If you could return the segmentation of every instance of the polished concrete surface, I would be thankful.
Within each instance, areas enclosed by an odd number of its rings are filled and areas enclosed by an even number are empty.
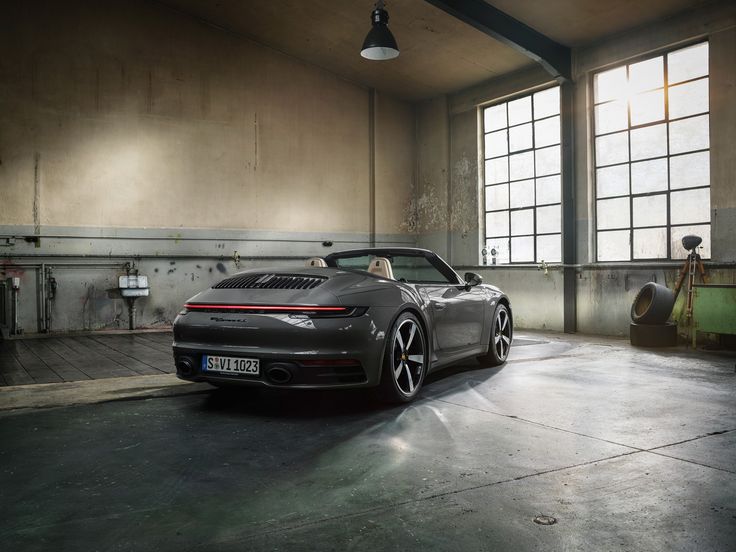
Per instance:
[[[507,365],[499,369],[482,368],[473,363],[445,371],[429,380],[418,401],[409,406],[388,407],[375,404],[364,393],[202,393],[200,387],[192,394],[56,408],[10,410],[0,413],[0,541],[4,550],[648,550],[736,550],[736,360],[733,356],[674,349],[652,351],[632,348],[624,340],[526,333]],[[539,515],[553,516],[557,523],[547,526],[533,523]]]

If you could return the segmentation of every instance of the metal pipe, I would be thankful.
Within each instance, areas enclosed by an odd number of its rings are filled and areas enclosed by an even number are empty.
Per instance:
[[[156,259],[160,260],[179,259],[208,259],[222,261],[232,260],[232,256],[214,255],[155,255],[151,254],[137,255],[109,255],[67,254],[46,254],[42,255],[26,254],[16,254],[2,257],[11,263],[13,258],[36,258],[41,257],[50,259],[59,258],[68,258],[93,259],[97,258],[116,259],[129,259],[133,258],[137,260],[144,259]],[[292,260],[290,259],[303,260],[309,257],[307,255],[291,256],[241,256],[239,260]],[[61,263],[49,263],[58,267]],[[84,263],[72,263],[76,266]]]
[[[18,291],[15,287],[11,285],[12,301],[12,318],[11,335],[15,335],[19,333],[18,328]]]
[[[39,310],[41,314],[40,319],[40,331],[45,334],[47,326],[46,317],[46,278],[45,280],[46,264],[41,262],[40,272],[38,274],[41,280],[41,295],[39,305]]]
[[[136,327],[136,311],[135,302],[136,298],[128,297],[126,301],[128,305],[129,317],[129,330],[134,330]]]
[[[681,260],[676,261],[645,263],[606,263],[582,264],[546,263],[547,270],[561,270],[567,268],[572,268],[586,270],[612,270],[616,269],[625,270],[668,269],[679,269],[681,266]],[[534,264],[528,263],[526,264],[490,265],[463,265],[455,266],[456,270],[469,269],[481,269],[502,270],[506,269],[519,270],[541,270],[541,264]],[[703,266],[711,268],[736,268],[736,262],[703,261]]]

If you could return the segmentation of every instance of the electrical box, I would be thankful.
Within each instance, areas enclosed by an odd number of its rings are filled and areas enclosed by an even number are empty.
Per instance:
[[[705,284],[693,286],[693,313],[694,327],[697,331],[722,334],[736,334],[736,285],[730,284]]]

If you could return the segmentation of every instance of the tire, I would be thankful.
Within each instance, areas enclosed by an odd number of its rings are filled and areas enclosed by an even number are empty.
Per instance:
[[[504,304],[499,303],[496,308],[493,317],[488,351],[485,355],[477,357],[478,361],[485,366],[498,366],[504,364],[508,357],[513,337],[513,332],[512,321],[507,308]]]
[[[659,324],[642,324],[630,323],[630,341],[632,346],[645,347],[672,347],[677,345],[678,340],[677,329],[677,325],[673,323]]]
[[[416,397],[422,385],[427,372],[429,357],[428,345],[424,330],[416,316],[409,312],[404,312],[398,317],[393,326],[385,350],[380,384],[378,390],[378,397],[381,401],[395,404],[408,403]]]
[[[636,296],[631,308],[631,317],[633,322],[637,324],[663,324],[667,322],[674,306],[675,299],[674,292],[668,288],[662,285],[653,282],[649,282],[643,286]]]

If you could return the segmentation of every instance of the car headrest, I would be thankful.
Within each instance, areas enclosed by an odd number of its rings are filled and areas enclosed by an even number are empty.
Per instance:
[[[306,267],[327,267],[327,265],[324,259],[319,257],[312,257],[314,258],[309,258],[306,262]]]
[[[388,279],[394,279],[392,267],[390,262],[387,258],[381,257],[376,257],[372,259],[368,268],[368,272],[375,275]]]

